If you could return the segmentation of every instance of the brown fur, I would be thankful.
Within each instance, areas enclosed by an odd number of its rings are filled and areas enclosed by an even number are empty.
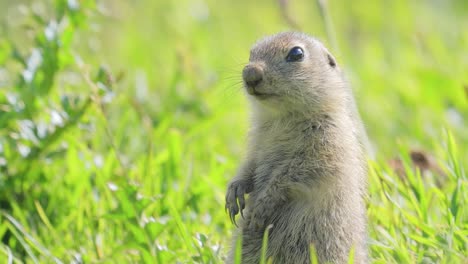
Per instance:
[[[351,91],[334,59],[320,42],[302,33],[288,32],[261,39],[251,50],[250,61],[244,70],[244,81],[252,107],[252,124],[249,136],[248,153],[236,176],[229,184],[226,196],[226,207],[232,219],[240,212],[246,219],[239,219],[240,227],[234,239],[242,234],[242,263],[259,263],[263,234],[266,227],[272,224],[268,241],[267,257],[272,259],[274,263],[310,263],[310,245],[315,246],[320,263],[347,263],[351,247],[355,249],[355,263],[367,263],[366,236],[365,228],[366,216],[363,198],[365,194],[366,162],[363,145],[367,140]],[[292,47],[301,47],[304,52],[304,60],[291,62],[285,60]],[[233,248],[226,263],[233,263]],[[246,202],[244,196],[250,194]]]

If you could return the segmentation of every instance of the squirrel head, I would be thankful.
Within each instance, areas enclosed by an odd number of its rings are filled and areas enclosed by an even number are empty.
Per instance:
[[[275,116],[290,113],[299,113],[310,114],[328,112],[338,110],[345,105],[349,88],[348,88],[335,59],[321,42],[305,34],[296,32],[285,32],[261,39],[251,49],[249,62],[244,68],[242,74],[245,89],[252,102],[257,109]]]

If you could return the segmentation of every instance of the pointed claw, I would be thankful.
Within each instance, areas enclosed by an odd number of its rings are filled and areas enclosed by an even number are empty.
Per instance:
[[[238,226],[235,219],[235,215],[236,215],[232,209],[230,213],[231,222],[237,227],[238,227]]]
[[[240,188],[239,187],[236,191],[236,195],[238,204],[241,212],[242,212],[242,211],[245,207],[244,191]]]
[[[243,212],[243,211],[245,208],[245,202],[241,201],[243,202],[240,202],[240,211],[239,209],[241,217],[244,219],[245,219]]]
[[[245,209],[245,201],[242,197],[242,199],[239,199],[239,203],[240,209],[241,210]]]
[[[245,219],[243,212],[246,206],[245,202],[245,198],[246,190],[250,186],[246,186],[247,184],[244,180],[240,181],[236,180],[229,184],[228,189],[226,195],[226,202],[225,209],[229,215],[232,223],[238,226],[236,220],[236,216],[239,212],[243,219]]]

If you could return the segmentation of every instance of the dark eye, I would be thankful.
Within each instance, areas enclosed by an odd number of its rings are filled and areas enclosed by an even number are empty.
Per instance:
[[[302,48],[298,47],[293,47],[289,52],[286,58],[286,61],[289,62],[293,62],[302,61],[302,60],[304,56],[304,52]]]

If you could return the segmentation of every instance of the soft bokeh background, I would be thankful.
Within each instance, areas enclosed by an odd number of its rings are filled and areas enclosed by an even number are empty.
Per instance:
[[[364,0],[344,1],[216,1],[212,0],[138,1],[0,1],[0,238],[0,259],[46,263],[56,260],[90,263],[115,261],[157,263],[219,263],[225,257],[233,227],[224,211],[225,185],[234,174],[245,147],[249,109],[243,92],[240,73],[248,58],[250,45],[263,36],[286,30],[302,30],[322,40],[337,58],[353,87],[361,114],[372,142],[375,158],[370,167],[369,226],[370,255],[375,263],[460,263],[467,260],[468,217],[465,206],[467,181],[464,169],[468,164],[468,2],[463,0],[368,1]],[[430,165],[421,174],[411,167],[410,151],[421,153]],[[404,178],[393,173],[395,157],[407,167]],[[33,73],[33,82],[26,81],[25,72]]]

